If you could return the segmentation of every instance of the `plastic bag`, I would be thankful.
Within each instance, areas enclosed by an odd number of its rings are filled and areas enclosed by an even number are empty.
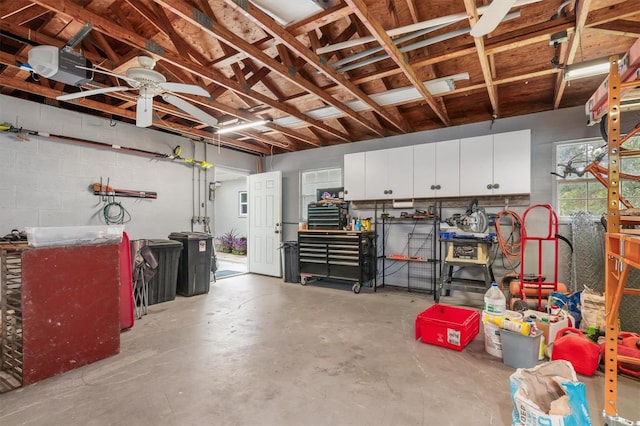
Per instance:
[[[576,374],[572,366],[568,361],[560,360],[544,363],[530,369],[518,369],[510,377],[511,396],[514,409],[512,413],[512,426],[592,426],[591,422],[584,383],[577,380]]]
[[[582,292],[580,297],[581,311],[582,318],[579,329],[584,332],[588,332],[591,325],[600,331],[604,331],[606,326],[605,317],[605,299],[603,295],[585,286],[585,288]]]
[[[569,295],[557,292],[550,292],[549,297],[550,305],[557,305],[568,312],[571,316],[574,321],[572,325],[573,327],[578,328],[580,327],[581,317],[580,304],[580,300],[582,291],[578,291]]]

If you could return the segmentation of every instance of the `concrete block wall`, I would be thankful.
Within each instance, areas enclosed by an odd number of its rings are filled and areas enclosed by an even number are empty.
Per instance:
[[[546,203],[554,204],[555,177],[549,174],[555,170],[554,157],[554,145],[560,142],[599,137],[597,126],[587,127],[583,107],[575,107],[521,116],[434,130],[321,148],[274,156],[265,162],[268,169],[281,170],[283,174],[283,240],[297,240],[297,223],[302,216],[300,210],[300,170],[335,167],[343,168],[343,154],[427,143],[527,129],[531,129],[531,189],[530,204]],[[387,240],[388,252],[399,251],[405,247],[409,231],[391,233]],[[387,283],[399,286],[406,286],[407,278],[406,267],[392,267],[387,271],[399,271],[388,277]],[[505,271],[498,264],[494,264],[498,281]],[[363,210],[356,213],[364,217],[373,217],[373,210]],[[561,226],[561,234],[569,235],[569,227]],[[443,211],[443,217],[448,217],[453,213],[461,211]],[[568,281],[569,269],[559,278]],[[487,212],[497,212],[499,207],[487,208]],[[522,214],[526,208],[512,208]],[[545,259],[545,264],[552,264],[553,259]]]
[[[131,221],[124,226],[131,238],[166,238],[170,232],[192,230],[191,216],[214,215],[212,202],[208,201],[208,182],[214,179],[213,172],[188,165],[178,160],[157,159],[120,151],[91,147],[50,137],[29,135],[29,141],[20,140],[15,133],[0,132],[0,234],[4,235],[14,229],[36,226],[64,226],[104,224],[103,211],[105,203],[88,188],[92,183],[109,178],[111,187],[158,192],[158,199],[143,199],[124,197],[115,197],[131,215]],[[35,131],[166,154],[170,154],[176,145],[182,145],[182,157],[189,157],[251,171],[255,171],[255,156],[209,145],[204,142],[194,142],[183,137],[97,117],[62,110],[54,107],[0,95],[0,122]],[[195,224],[193,230],[204,231],[204,224]]]

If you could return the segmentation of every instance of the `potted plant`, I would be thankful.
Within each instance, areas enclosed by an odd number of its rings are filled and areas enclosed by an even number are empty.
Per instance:
[[[247,241],[246,237],[239,237],[241,238],[236,238],[233,243],[233,248],[232,252],[233,254],[242,255],[246,255],[247,249]]]
[[[232,230],[225,233],[216,239],[220,247],[222,252],[227,253],[231,253],[233,249],[234,243],[237,237],[235,230],[236,229],[232,229]]]

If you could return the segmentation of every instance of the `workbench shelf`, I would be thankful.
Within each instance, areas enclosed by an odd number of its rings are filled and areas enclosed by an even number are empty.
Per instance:
[[[425,292],[433,294],[438,283],[440,272],[440,253],[438,249],[437,238],[439,227],[439,218],[441,214],[441,203],[435,202],[437,206],[435,215],[423,218],[405,217],[394,217],[384,214],[378,217],[377,212],[378,205],[376,203],[376,229],[381,228],[379,234],[381,238],[381,253],[378,257],[381,264],[380,274],[381,286],[385,286],[389,268],[394,264],[405,263],[407,268],[407,290]],[[387,240],[395,225],[412,226],[411,232],[407,232],[407,242],[405,248],[406,253],[392,255],[387,252]],[[382,211],[385,211],[385,203],[382,203]]]

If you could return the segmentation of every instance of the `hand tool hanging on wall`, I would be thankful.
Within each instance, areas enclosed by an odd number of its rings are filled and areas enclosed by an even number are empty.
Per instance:
[[[109,196],[110,195],[115,196],[157,199],[157,192],[150,191],[132,190],[114,188],[110,186],[104,184],[98,183],[93,183],[91,186],[95,195]]]
[[[174,159],[181,160],[188,164],[191,164],[199,166],[204,169],[212,168],[213,164],[203,160],[200,161],[193,158],[187,158],[181,157],[182,149],[181,145],[177,145],[174,149],[171,158]]]
[[[206,161],[201,161],[190,158],[184,158],[180,156],[181,150],[180,145],[176,146],[171,154],[167,154],[150,151],[134,148],[123,147],[123,146],[77,138],[58,135],[38,131],[15,127],[7,122],[0,124],[0,132],[15,133],[18,139],[26,142],[30,141],[29,136],[38,136],[58,140],[64,142],[77,144],[87,146],[149,157],[157,159],[174,160],[182,160],[185,164],[198,166],[204,169],[212,168],[213,164]]]

